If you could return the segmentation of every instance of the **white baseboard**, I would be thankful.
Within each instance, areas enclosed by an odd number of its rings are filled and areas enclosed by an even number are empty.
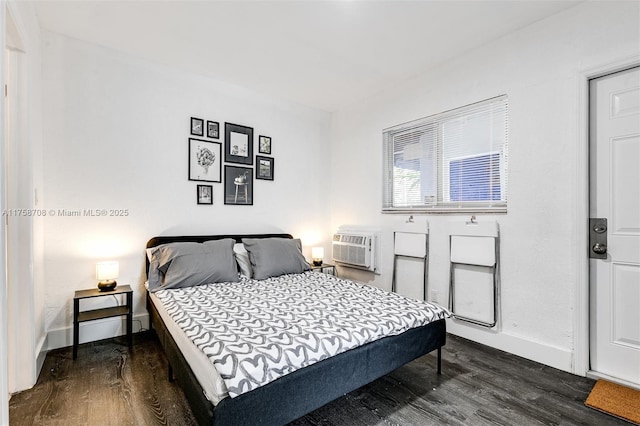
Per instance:
[[[28,381],[22,385],[21,388],[16,389],[9,393],[9,400],[12,394],[18,393],[32,388],[36,383],[38,379],[40,373],[42,369],[47,352],[46,346],[47,342],[47,336],[45,333],[40,339],[35,349],[33,358],[35,365],[34,364],[33,376],[26,379]],[[25,373],[32,370],[23,369],[22,372]]]
[[[41,338],[37,345],[35,353],[36,359],[36,367],[35,376],[37,380],[41,371],[46,357],[48,345],[48,335],[45,333]]]
[[[480,329],[479,327],[467,324],[458,320],[449,319],[447,322],[447,331],[452,334],[534,361],[566,372],[573,373],[572,364],[572,354],[570,350],[556,347],[500,332],[489,329]]]
[[[126,317],[115,317],[85,322],[79,324],[79,344],[121,336],[126,334]],[[73,325],[67,327],[49,330],[47,334],[47,350],[71,346],[73,345]],[[141,313],[133,315],[133,333],[137,333],[144,329],[149,329],[149,317],[147,313]]]

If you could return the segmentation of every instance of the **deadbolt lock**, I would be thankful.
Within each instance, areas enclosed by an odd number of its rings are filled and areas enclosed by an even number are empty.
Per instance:
[[[599,234],[605,233],[607,229],[606,222],[606,221],[603,222],[599,221],[593,226],[593,231]]]
[[[590,218],[589,239],[589,257],[596,259],[607,259],[607,218]]]

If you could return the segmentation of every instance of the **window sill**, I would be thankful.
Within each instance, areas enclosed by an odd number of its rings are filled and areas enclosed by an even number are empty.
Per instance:
[[[479,214],[483,213],[502,214],[507,214],[507,206],[503,207],[444,207],[422,208],[383,208],[381,211],[382,214],[458,214]]]

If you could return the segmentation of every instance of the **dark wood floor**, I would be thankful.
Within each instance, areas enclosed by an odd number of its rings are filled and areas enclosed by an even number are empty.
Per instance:
[[[443,352],[443,375],[437,376],[435,372],[435,356],[428,355],[412,362],[388,375],[319,409],[294,422],[290,426],[335,425],[546,425],[624,425],[628,423],[588,408],[583,404],[595,381],[566,373],[450,335]],[[154,333],[136,334],[134,348],[129,352],[121,338],[81,345],[77,360],[72,360],[71,347],[52,351],[48,355],[36,387],[13,396],[10,401],[10,422],[11,426],[32,425],[191,425],[195,423],[182,392],[176,384],[167,382],[166,359]]]

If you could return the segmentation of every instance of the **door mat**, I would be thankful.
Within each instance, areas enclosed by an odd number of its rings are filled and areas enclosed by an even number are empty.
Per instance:
[[[640,391],[603,380],[598,380],[592,390],[585,402],[585,405],[606,413],[634,423],[640,425]]]

